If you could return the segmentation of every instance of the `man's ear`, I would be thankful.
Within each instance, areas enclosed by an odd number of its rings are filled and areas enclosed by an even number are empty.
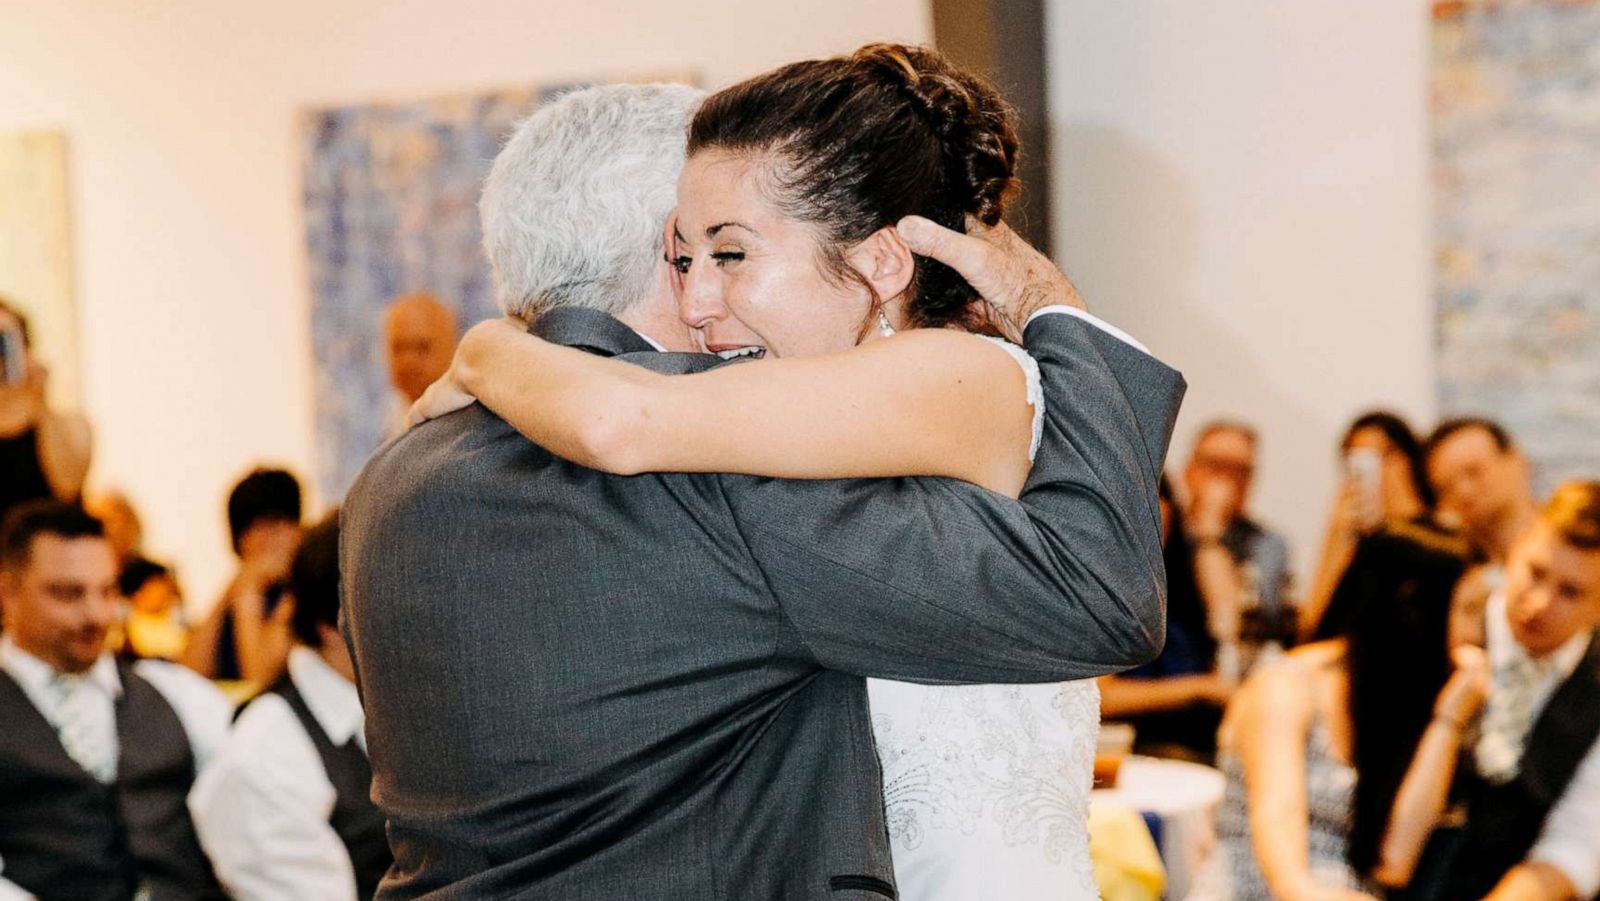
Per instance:
[[[879,298],[886,303],[902,295],[910,284],[914,271],[914,256],[900,235],[891,227],[885,227],[875,232],[849,250],[845,259],[873,288]]]

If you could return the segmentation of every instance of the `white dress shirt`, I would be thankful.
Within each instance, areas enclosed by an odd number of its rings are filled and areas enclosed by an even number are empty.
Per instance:
[[[1579,898],[1592,898],[1600,888],[1600,740],[1589,749],[1564,792],[1546,816],[1538,839],[1525,859],[1545,863],[1559,870],[1575,886]],[[1486,649],[1496,687],[1500,685],[1511,668],[1529,656],[1511,634],[1503,592],[1496,592],[1486,607]],[[1538,661],[1540,674],[1534,690],[1534,721],[1560,685],[1571,676],[1583,659],[1591,637],[1581,633]],[[1487,704],[1494,706],[1497,692],[1492,689]]]
[[[1079,319],[1150,356],[1148,348],[1132,336],[1120,329],[1079,308],[1062,305],[1053,305],[1041,308],[1033,313],[1024,325],[1024,329],[1040,316],[1059,314],[1069,315]]]
[[[143,660],[133,664],[133,671],[158,691],[176,713],[186,733],[197,771],[204,769],[226,733],[233,707],[209,681],[187,669],[164,661]],[[53,727],[58,727],[57,701],[50,686],[59,674],[50,664],[19,648],[9,636],[0,636],[0,668],[18,684],[22,691]],[[112,657],[106,653],[84,675],[83,685],[92,691],[93,699],[86,725],[115,758],[119,747],[114,707],[124,688]],[[4,862],[0,859],[0,901],[33,897],[3,877]]]
[[[254,700],[239,718],[211,764],[192,790],[188,803],[201,842],[223,886],[236,899],[316,898],[331,901],[355,901],[356,880],[347,849],[328,821],[337,797],[314,743],[286,701],[272,693]],[[288,655],[287,672],[318,724],[336,746],[355,740],[364,751],[364,716],[355,687],[306,646],[296,646]]]

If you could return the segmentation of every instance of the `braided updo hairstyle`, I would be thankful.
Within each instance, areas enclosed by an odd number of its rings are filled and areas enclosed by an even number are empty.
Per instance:
[[[987,225],[997,224],[1017,186],[1015,167],[1019,148],[1013,111],[994,89],[930,49],[883,43],[865,46],[847,56],[793,63],[723,90],[706,99],[691,123],[687,153],[711,150],[771,153],[784,165],[774,167],[771,184],[773,198],[784,213],[819,229],[826,274],[865,283],[845,262],[844,251],[906,215],[919,215],[961,232],[968,214]],[[961,326],[973,332],[997,332],[974,290],[958,273],[932,259],[917,256],[904,314],[915,327]]]

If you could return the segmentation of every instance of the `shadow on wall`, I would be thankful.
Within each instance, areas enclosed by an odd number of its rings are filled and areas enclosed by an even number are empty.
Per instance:
[[[1052,129],[1057,218],[1055,257],[1079,286],[1092,311],[1137,337],[1185,374],[1190,385],[1168,466],[1180,465],[1187,456],[1195,427],[1214,416],[1235,415],[1263,426],[1263,481],[1293,480],[1296,462],[1273,458],[1274,435],[1320,434],[1326,428],[1292,395],[1284,391],[1251,345],[1261,339],[1260,329],[1241,329],[1229,321],[1231,298],[1207,291],[1194,271],[1199,233],[1194,198],[1179,167],[1116,129],[1089,121],[1056,122]],[[1303,569],[1313,548],[1296,548],[1296,563]]]

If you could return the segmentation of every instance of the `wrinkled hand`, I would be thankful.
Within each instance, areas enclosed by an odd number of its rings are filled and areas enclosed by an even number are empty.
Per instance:
[[[923,217],[909,216],[900,220],[895,229],[913,253],[932,258],[949,266],[967,280],[983,299],[1018,326],[1024,325],[1035,312],[1047,306],[1062,305],[1087,310],[1085,304],[1072,284],[1056,265],[1004,224],[988,228],[969,216],[966,235],[945,228]]]

